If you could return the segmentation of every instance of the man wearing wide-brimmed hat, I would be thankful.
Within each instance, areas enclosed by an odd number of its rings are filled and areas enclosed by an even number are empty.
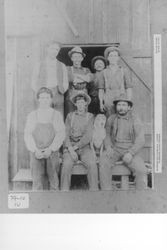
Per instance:
[[[91,102],[89,106],[89,112],[90,112],[96,115],[97,114],[101,113],[100,109],[99,92],[98,79],[102,70],[106,67],[107,62],[105,58],[102,56],[95,56],[91,61],[91,66],[92,70],[94,73],[92,79],[92,80],[88,86],[88,92],[91,98]]]
[[[143,126],[140,120],[137,116],[133,114],[132,110],[133,102],[124,94],[114,100],[114,105],[116,109],[116,114],[111,115],[107,120],[106,131],[105,148],[106,150],[101,157],[100,162],[100,184],[102,190],[112,190],[111,172],[111,168],[114,167],[116,161],[121,161],[135,174],[136,189],[144,189],[147,187],[146,172],[146,168],[143,159],[139,156],[139,152],[140,152],[145,143],[144,131]]]
[[[101,111],[106,110],[107,116],[111,115],[114,111],[113,106],[113,100],[121,94],[126,93],[131,100],[132,94],[132,86],[128,70],[121,66],[120,63],[120,52],[119,48],[115,46],[112,46],[105,49],[104,54],[105,59],[107,60],[109,65],[108,65],[106,69],[104,69],[99,79],[99,93],[100,105]]]
[[[68,55],[70,58],[72,62],[72,66],[67,67],[68,72],[69,88],[66,99],[65,108],[66,114],[70,112],[75,110],[75,106],[72,104],[70,100],[72,95],[76,92],[82,90],[86,92],[87,92],[87,86],[89,83],[91,79],[92,74],[88,68],[82,66],[82,62],[86,56],[82,49],[78,46],[77,46],[73,48],[68,52]]]
[[[66,138],[64,144],[63,165],[61,175],[61,190],[70,190],[71,174],[74,163],[81,159],[85,166],[88,170],[88,181],[90,190],[98,190],[98,176],[97,167],[90,145],[93,129],[93,123],[94,119],[93,114],[87,112],[87,107],[90,103],[91,99],[84,91],[77,91],[79,92],[74,94],[71,98],[71,102],[76,106],[76,111],[72,112],[67,115],[66,122]]]

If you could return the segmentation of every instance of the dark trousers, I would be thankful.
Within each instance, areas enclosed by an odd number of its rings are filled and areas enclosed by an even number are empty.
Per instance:
[[[100,102],[98,96],[90,96],[91,98],[91,102],[88,107],[88,112],[93,113],[95,115],[99,114],[100,112],[101,114],[100,107]]]

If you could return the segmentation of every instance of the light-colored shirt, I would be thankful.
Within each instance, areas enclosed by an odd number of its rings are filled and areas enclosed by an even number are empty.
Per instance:
[[[49,88],[53,88],[57,86],[58,85],[57,70],[57,60],[46,60],[47,77],[46,87],[47,86]],[[63,75],[63,84],[64,90],[65,92],[68,88],[68,78],[67,69],[65,65],[63,64],[62,63]]]
[[[55,131],[55,135],[54,139],[52,143],[49,147],[52,151],[58,151],[61,146],[62,145],[65,138],[65,127],[62,116],[60,112],[55,110],[51,108],[48,108],[50,109],[44,111],[39,109],[32,111],[27,117],[27,119],[24,132],[24,139],[26,146],[29,151],[34,152],[38,149],[37,148],[35,141],[33,137],[33,131],[34,131],[37,124],[38,123],[52,123]],[[45,113],[48,115],[44,115]]]
[[[53,88],[57,87],[58,83],[57,68],[57,64],[58,60],[56,59],[51,61],[46,59],[45,64],[46,62],[46,72],[47,70],[45,86],[52,89]],[[39,86],[37,86],[37,84],[39,76],[41,63],[39,62],[34,65],[34,66],[32,78],[31,86],[34,91],[37,91]],[[63,72],[63,80],[62,85],[63,83],[64,93],[68,88],[69,84],[68,79],[68,75],[66,65],[60,62],[58,63],[61,63]]]

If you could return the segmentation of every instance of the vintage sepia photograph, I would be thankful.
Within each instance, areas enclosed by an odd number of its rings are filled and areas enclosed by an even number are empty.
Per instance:
[[[167,203],[164,197],[165,193],[157,193],[160,187],[159,177],[165,178],[162,154],[163,150],[162,146],[166,137],[166,133],[162,134],[163,122],[162,109],[166,103],[161,97],[167,92],[161,65],[162,55],[167,55],[167,49],[163,49],[166,36],[166,28],[157,29],[164,22],[160,19],[157,27],[157,13],[167,10],[167,1],[144,0],[5,0],[4,4],[5,80],[3,87],[5,95],[5,101],[4,108],[6,129],[4,133],[6,140],[5,152],[7,159],[5,169],[7,177],[7,199],[9,212],[63,213],[67,212],[102,213],[144,213],[167,212]],[[154,207],[150,201],[156,202]]]

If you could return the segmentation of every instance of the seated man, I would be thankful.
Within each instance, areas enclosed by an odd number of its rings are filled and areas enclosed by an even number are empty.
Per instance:
[[[116,114],[110,116],[107,121],[106,128],[106,132],[105,147],[106,151],[103,154],[100,159],[100,184],[102,190],[112,190],[111,173],[111,167],[113,167],[116,161],[121,161],[135,174],[136,189],[145,189],[147,186],[146,181],[147,177],[146,172],[146,168],[143,160],[138,154],[143,146],[145,142],[143,126],[140,120],[137,116],[132,113],[131,108],[133,104],[127,97],[124,93],[122,96],[121,96],[113,102],[115,106],[116,110]]]
[[[42,190],[44,185],[45,172],[47,173],[50,189],[54,190],[58,189],[59,185],[58,177],[59,163],[59,149],[63,143],[65,136],[65,128],[63,120],[61,113],[57,111],[50,107],[52,102],[53,95],[51,90],[43,86],[37,93],[37,98],[39,106],[38,109],[33,111],[28,115],[24,133],[24,137],[26,146],[30,153],[30,167],[32,171],[33,187],[34,190]]]
[[[83,91],[74,94],[71,99],[72,103],[76,106],[77,110],[73,112],[69,113],[66,119],[66,137],[64,145],[63,165],[61,175],[61,190],[69,190],[71,181],[71,174],[73,166],[80,159],[88,169],[88,181],[90,190],[98,190],[98,173],[95,158],[90,147],[90,143],[92,135],[93,129],[93,123],[94,119],[93,114],[87,112],[87,107],[91,100],[89,96]]]

